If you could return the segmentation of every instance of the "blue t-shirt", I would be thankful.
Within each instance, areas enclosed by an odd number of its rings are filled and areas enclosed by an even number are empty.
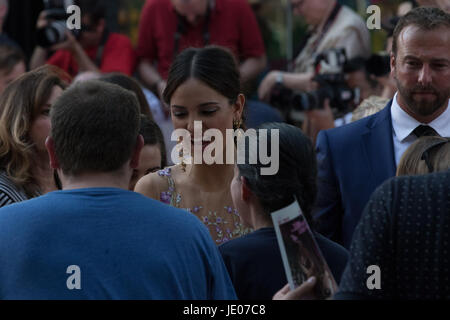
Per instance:
[[[0,299],[235,299],[236,295],[219,252],[203,224],[194,216],[185,211],[171,207],[133,192],[112,188],[94,188],[53,192],[44,196],[5,207],[0,210]]]

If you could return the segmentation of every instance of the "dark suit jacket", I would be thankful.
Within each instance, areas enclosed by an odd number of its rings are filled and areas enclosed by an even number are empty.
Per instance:
[[[318,231],[349,249],[354,229],[359,221],[365,206],[374,190],[386,180],[395,175],[396,169],[392,131],[392,125],[390,109],[392,100],[382,111],[353,123],[333,129],[320,132],[317,139],[318,179],[318,197],[314,214],[318,223],[317,227]]]

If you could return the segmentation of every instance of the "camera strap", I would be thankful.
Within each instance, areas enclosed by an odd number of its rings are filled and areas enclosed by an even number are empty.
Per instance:
[[[106,27],[105,29],[102,36],[101,41],[97,50],[96,57],[94,62],[97,67],[100,68],[104,51],[104,46],[105,48],[106,43],[109,38],[110,33],[108,29]]]
[[[339,2],[336,2],[336,4],[333,10],[325,23],[320,35],[314,42],[312,46],[312,49],[313,47],[315,52],[318,45],[326,33],[333,23],[340,10],[342,6]],[[314,31],[309,31],[305,36],[302,41],[296,48],[295,53],[294,51],[294,56],[297,56],[303,50],[314,33]]]
[[[315,52],[316,50],[316,49],[335,20],[342,6],[339,2],[336,2],[336,4],[327,20],[324,25],[322,29],[320,34],[314,42],[312,46]]]
[[[184,17],[177,13],[176,12],[177,20],[177,29],[174,35],[174,59],[178,53],[180,49],[180,40],[182,35],[186,33],[188,28],[186,20]],[[203,30],[202,34],[203,40],[203,45],[206,46],[210,43],[210,36],[209,29],[211,12],[214,5],[214,1],[209,1],[203,24]]]

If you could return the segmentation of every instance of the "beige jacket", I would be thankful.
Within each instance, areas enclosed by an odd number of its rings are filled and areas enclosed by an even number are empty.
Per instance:
[[[316,53],[320,53],[333,48],[345,48],[347,57],[349,59],[359,56],[366,58],[370,57],[371,51],[370,34],[362,18],[352,10],[346,6],[342,6],[340,11],[322,39],[319,44],[315,44],[321,33],[321,28],[310,37],[305,47],[297,57],[295,61],[295,72],[300,73],[312,71],[314,66],[313,65]]]

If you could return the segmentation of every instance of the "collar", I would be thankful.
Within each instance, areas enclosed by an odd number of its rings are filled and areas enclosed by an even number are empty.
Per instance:
[[[405,112],[398,104],[397,99],[398,91],[394,96],[391,109],[392,123],[393,128],[395,135],[401,143],[412,133],[412,132],[416,127],[422,124],[414,118]],[[445,137],[450,137],[450,126],[448,125],[450,122],[450,100],[447,108],[440,116],[429,123],[423,125],[428,125],[434,129],[440,136]]]
[[[208,0],[211,12],[220,11],[223,7],[223,2],[219,0]],[[168,0],[170,10],[176,13],[176,11],[173,5],[171,0]]]

